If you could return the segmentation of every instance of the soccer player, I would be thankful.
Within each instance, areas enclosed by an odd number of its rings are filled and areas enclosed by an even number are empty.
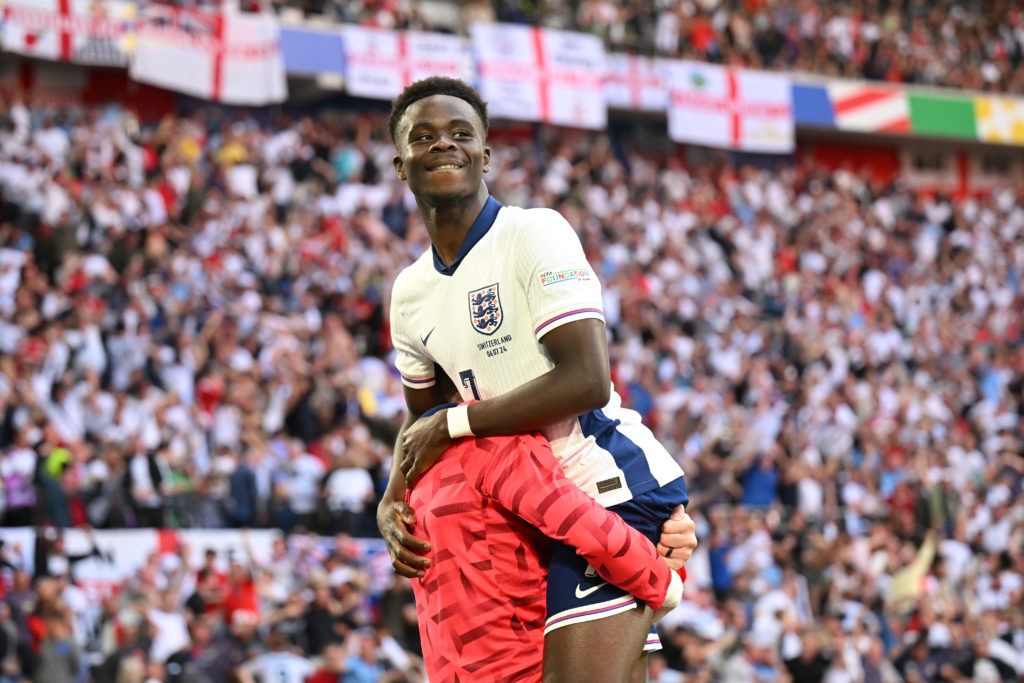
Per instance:
[[[474,89],[456,79],[430,78],[407,87],[394,104],[388,128],[396,145],[395,170],[413,191],[433,247],[397,277],[392,293],[391,330],[409,413],[399,435],[389,484],[378,510],[378,523],[398,573],[419,577],[430,561],[420,555],[430,544],[408,532],[416,514],[403,501],[407,482],[414,482],[458,437],[511,435],[538,429],[546,436],[567,477],[590,496],[655,541],[661,525],[687,501],[682,469],[612,390],[600,286],[574,231],[556,211],[504,207],[491,197],[482,176],[489,168],[486,106]],[[651,628],[654,612],[627,599],[628,593],[587,576],[587,564],[570,546],[555,545],[549,567],[544,668],[559,680],[617,681],[644,676],[641,649]],[[665,526],[663,553],[691,553],[696,543],[691,521],[686,518]],[[438,412],[420,421],[417,417],[442,402],[476,401]]]
[[[629,592],[620,602],[641,598],[651,607],[668,611],[679,603],[683,591],[682,580],[665,563],[648,539],[595,501],[565,477],[546,440],[536,432],[513,436],[458,440],[414,485],[408,496],[420,519],[415,532],[430,541],[432,563],[422,579],[413,581],[424,659],[430,681],[540,681],[542,676],[548,538],[564,541],[578,550],[600,578]]]

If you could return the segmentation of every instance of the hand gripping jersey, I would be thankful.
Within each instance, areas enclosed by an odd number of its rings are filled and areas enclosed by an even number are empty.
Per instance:
[[[540,681],[542,671],[548,537],[574,546],[603,579],[618,585],[656,609],[664,603],[672,573],[646,538],[565,478],[545,439],[533,433],[506,437],[458,439],[406,496],[417,513],[418,523],[412,532],[431,541],[431,565],[422,579],[413,580],[419,626],[428,678],[432,681]]]
[[[391,308],[392,340],[397,353],[396,364],[406,386],[420,388],[434,385],[435,362],[451,378],[465,401],[499,396],[547,372],[554,366],[540,341],[545,334],[565,323],[588,318],[603,319],[601,287],[584,254],[578,237],[562,216],[553,210],[505,207],[490,197],[451,266],[445,267],[431,249],[398,275],[394,285]],[[614,387],[607,407],[552,425],[542,430],[569,479],[604,506],[617,505],[683,476],[681,468],[641,422],[638,414],[623,407]]]

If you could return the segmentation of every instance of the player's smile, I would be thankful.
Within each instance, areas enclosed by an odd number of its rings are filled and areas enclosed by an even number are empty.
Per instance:
[[[456,162],[449,162],[445,161],[428,167],[428,171],[433,172],[451,170],[459,170],[463,168],[464,164]]]

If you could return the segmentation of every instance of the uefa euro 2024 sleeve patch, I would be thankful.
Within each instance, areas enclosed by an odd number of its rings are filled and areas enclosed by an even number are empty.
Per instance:
[[[503,319],[498,282],[472,291],[468,295],[471,320],[475,330],[484,335],[491,335],[499,329]]]

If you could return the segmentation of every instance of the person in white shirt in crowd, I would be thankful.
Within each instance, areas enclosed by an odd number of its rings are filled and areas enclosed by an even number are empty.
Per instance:
[[[266,638],[267,651],[245,662],[236,672],[241,683],[305,683],[306,677],[313,673],[316,668],[310,660],[296,653],[289,648],[284,633],[272,628]]]
[[[150,656],[155,662],[163,663],[171,655],[185,648],[190,642],[187,624],[177,587],[171,587],[163,590],[159,595],[159,603],[150,609],[145,615],[154,632],[152,638]]]

